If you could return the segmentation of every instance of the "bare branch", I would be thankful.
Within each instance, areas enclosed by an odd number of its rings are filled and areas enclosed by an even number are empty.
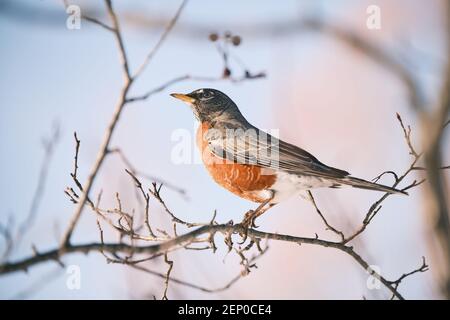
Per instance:
[[[210,82],[229,81],[233,83],[237,83],[242,82],[247,80],[251,80],[263,78],[266,76],[264,72],[262,72],[255,74],[251,74],[247,73],[240,77],[224,77],[223,75],[216,77],[201,76],[187,75],[179,76],[175,78],[170,80],[165,83],[154,88],[150,90],[146,93],[142,95],[129,98],[127,101],[130,102],[134,102],[146,100],[153,95],[162,91],[177,83],[189,80],[193,81],[204,82]]]
[[[53,269],[49,272],[40,277],[39,279],[30,285],[25,289],[14,295],[11,299],[14,300],[23,300],[29,298],[37,292],[42,290],[44,288],[50,284],[63,274],[63,270],[59,267]]]
[[[126,169],[124,170],[131,176],[134,181],[136,185],[136,186],[141,193],[145,201],[145,224],[151,237],[156,237],[152,230],[149,220],[149,198],[150,198],[149,194],[145,192],[142,186],[142,184],[136,176],[130,171]]]
[[[131,161],[127,158],[122,150],[122,149],[116,147],[109,150],[109,153],[113,153],[118,155],[124,164],[128,167],[127,169],[135,176],[139,176],[148,180],[152,182],[156,182],[164,185],[165,187],[170,189],[176,192],[185,197],[187,196],[187,194],[186,190],[175,185],[165,180],[142,172],[136,169],[136,167],[132,165]]]
[[[428,170],[424,167],[418,166],[416,166],[412,168],[412,170],[416,170],[421,171]],[[450,166],[442,166],[438,168],[441,170],[445,170],[450,169]]]
[[[345,241],[345,237],[343,233],[332,226],[330,225],[318,207],[311,191],[309,189],[307,192],[309,196],[310,200],[314,207],[316,211],[319,215],[324,223],[327,229],[333,232],[339,236],[341,237],[342,241]]]
[[[130,83],[132,82],[130,73],[129,64],[124,44],[118,19],[112,5],[112,0],[105,0],[106,5],[108,14],[113,24],[113,32],[115,36],[119,51],[120,60],[122,65],[123,70],[125,79],[125,83]]]
[[[443,128],[446,128],[450,123],[450,119],[448,120],[444,123]]]
[[[169,209],[164,200],[163,200],[160,195],[160,191],[162,186],[161,184],[158,188],[156,183],[152,183],[152,189],[149,189],[150,194],[152,194],[155,199],[162,205],[166,213],[171,217],[173,222],[177,223],[182,224],[190,228],[195,226],[199,226],[201,224],[195,223],[190,223],[182,220],[174,215],[170,209]]]
[[[144,70],[157,52],[175,25],[180,15],[188,1],[189,0],[183,0],[181,4],[176,12],[174,16],[170,21],[160,38],[156,44],[149,53],[146,57],[142,64],[138,69],[133,78],[136,78],[140,76],[140,75]]]
[[[112,32],[116,31],[110,26],[109,26],[101,21],[95,18],[82,14],[81,17],[83,19],[87,21],[97,25],[107,30],[108,31]]]
[[[78,174],[78,156],[79,152],[80,144],[81,141],[78,139],[77,134],[78,133],[74,132],[75,146],[74,166],[73,174],[72,172],[71,175],[71,176],[76,184],[80,191],[83,191],[83,189],[82,185],[78,179],[77,172]],[[73,195],[74,193],[77,199],[78,197],[78,195],[73,192]],[[73,196],[72,198],[69,193],[65,192],[70,196],[73,200]]]
[[[163,296],[162,300],[168,300],[167,295],[168,288],[169,284],[170,275],[173,268],[173,261],[170,260],[169,261],[167,251],[164,255],[164,259],[165,263],[169,265],[166,275],[165,282],[165,287]]]
[[[419,160],[422,154],[423,153],[417,153],[412,145],[411,140],[411,130],[408,125],[408,130],[406,130],[401,117],[398,113],[396,115],[404,134],[405,141],[408,146],[410,150],[410,153],[413,157],[412,163],[406,171],[400,176],[393,172],[389,171],[384,172],[374,179],[374,180],[378,181],[384,174],[390,173],[394,176],[395,180],[394,184],[391,186],[394,188],[398,186],[413,170],[416,164]],[[347,243],[351,241],[364,232],[372,220],[382,208],[381,204],[391,195],[387,193],[374,203],[373,203],[367,212],[360,228],[351,235],[344,240],[343,243]],[[424,180],[417,182],[415,179],[411,184],[402,189],[404,191],[418,186],[424,182]]]
[[[0,235],[2,235],[5,241],[5,249],[0,260],[2,262],[7,259],[10,254],[13,250],[14,246],[14,242],[13,229],[14,220],[12,215],[11,214],[8,218],[8,222],[4,225],[0,223]]]
[[[73,175],[76,179],[77,176],[78,164],[78,157],[80,144],[80,140],[78,139],[77,134],[78,133],[74,132],[74,137],[76,144],[74,162],[74,168]]]
[[[15,233],[12,229],[12,225],[11,223],[7,226],[0,229],[1,232],[7,241],[6,249],[1,259],[6,259],[11,254],[15,248],[19,247],[22,240],[25,235],[33,226],[41,204],[45,191],[49,168],[53,157],[54,151],[60,137],[60,129],[58,123],[54,123],[51,135],[49,138],[43,138],[42,141],[44,151],[44,155],[40,169],[36,187],[33,194],[28,214],[24,220],[20,224]]]
[[[417,273],[421,273],[425,272],[429,270],[429,266],[427,265],[425,257],[422,257],[422,265],[416,269],[413,270],[413,271],[406,273],[401,276],[396,280],[390,282],[394,285],[395,289],[398,289],[399,286],[402,281],[406,278],[412,275]],[[392,295],[391,299],[395,299],[395,295]]]
[[[112,136],[115,128],[126,103],[126,97],[132,81],[130,75],[127,58],[119,26],[118,20],[115,14],[110,0],[105,0],[105,1],[109,15],[112,21],[115,32],[114,32],[119,50],[120,56],[125,78],[125,82],[120,95],[117,105],[110,122],[107,128],[95,162],[88,177],[86,184],[83,189],[83,192],[79,200],[73,216],[63,237],[61,246],[62,248],[68,243],[82,213],[85,204],[89,196],[90,190],[107,154]]]
[[[409,125],[407,130],[403,123],[403,121],[399,113],[396,114],[396,115],[399,122],[402,128],[404,135],[405,141],[406,141],[410,151],[410,154],[415,157],[418,158],[420,155],[417,153],[412,145],[411,138],[411,129]]]
[[[28,215],[24,221],[19,228],[18,233],[23,235],[29,227],[33,224],[40,205],[45,188],[46,183],[48,174],[48,170],[53,156],[55,147],[59,140],[60,136],[60,131],[59,124],[54,123],[53,131],[49,139],[44,138],[43,142],[45,153],[42,164],[38,179],[38,181],[35,192],[32,199],[31,204]]]
[[[209,233],[238,234],[246,232],[250,238],[257,238],[275,240],[295,243],[300,244],[308,244],[337,249],[349,255],[365,270],[369,270],[369,264],[358,254],[354,251],[353,247],[344,244],[340,242],[329,241],[315,238],[299,237],[288,235],[263,232],[252,229],[248,229],[241,225],[222,224],[220,225],[210,225],[204,226],[185,234],[158,244],[146,246],[133,246],[123,243],[92,243],[76,245],[67,244],[62,253],[60,248],[59,248],[40,253],[28,258],[23,259],[19,261],[7,263],[0,265],[0,274],[4,274],[21,271],[25,271],[29,268],[38,264],[51,260],[59,260],[62,254],[68,254],[78,252],[87,253],[91,251],[106,252],[115,253],[120,252],[131,253],[144,253],[152,255],[162,253],[174,248],[182,248],[183,245],[190,242],[202,234]],[[403,299],[403,297],[394,287],[390,281],[373,271],[372,274],[376,275],[387,289],[399,299]]]

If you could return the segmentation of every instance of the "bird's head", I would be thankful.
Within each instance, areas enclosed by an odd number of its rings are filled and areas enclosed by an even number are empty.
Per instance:
[[[242,116],[234,102],[226,95],[219,90],[207,88],[203,88],[194,91],[188,94],[173,93],[172,96],[190,105],[197,119],[202,122],[208,121],[208,122],[224,120],[234,118],[237,116]]]

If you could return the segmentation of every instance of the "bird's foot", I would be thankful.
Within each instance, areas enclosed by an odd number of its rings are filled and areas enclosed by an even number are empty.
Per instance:
[[[258,211],[253,210],[249,210],[245,215],[243,220],[240,224],[243,228],[242,232],[240,234],[242,237],[242,242],[239,243],[242,244],[247,240],[248,234],[248,230],[252,228],[258,228],[258,227],[255,223],[255,219],[256,219],[258,215]]]
[[[241,225],[245,226],[248,228],[258,228],[258,227],[255,223],[256,218],[259,216],[259,211],[255,210],[249,210],[245,215],[243,220],[241,223]]]

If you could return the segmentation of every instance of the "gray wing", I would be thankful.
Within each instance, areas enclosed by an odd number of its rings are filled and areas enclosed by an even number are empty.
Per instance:
[[[264,167],[299,175],[308,175],[331,178],[344,178],[350,174],[345,171],[330,167],[322,163],[312,155],[306,151],[296,146],[278,139],[256,128],[248,130],[230,130],[231,133],[223,134],[220,132],[207,136],[208,144],[210,150],[214,155],[235,163],[250,164],[255,164]]]

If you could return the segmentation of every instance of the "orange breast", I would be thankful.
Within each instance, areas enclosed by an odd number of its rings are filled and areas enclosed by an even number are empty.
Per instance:
[[[208,147],[208,143],[204,138],[209,126],[207,123],[202,123],[197,130],[197,144],[200,150],[203,162],[209,173],[218,184],[235,194],[241,197],[254,202],[263,202],[267,199],[261,191],[269,189],[275,182],[276,176],[273,170],[262,168],[256,165],[242,164],[238,164],[216,156],[209,151]]]

